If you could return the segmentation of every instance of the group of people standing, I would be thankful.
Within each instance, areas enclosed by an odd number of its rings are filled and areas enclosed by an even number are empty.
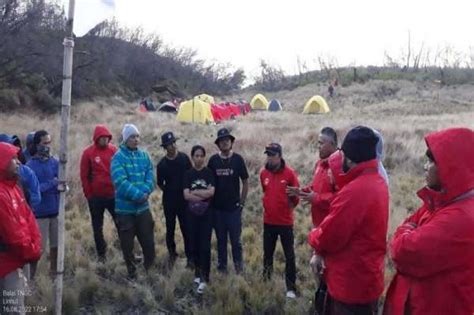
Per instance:
[[[318,138],[319,159],[315,166],[312,184],[300,188],[297,174],[285,160],[281,143],[271,143],[262,148],[266,158],[264,167],[260,170],[263,216],[263,279],[270,279],[273,272],[273,256],[279,236],[284,251],[285,263],[286,297],[293,300],[298,294],[296,283],[297,273],[294,246],[294,209],[302,202],[310,205],[313,227],[307,239],[313,251],[310,264],[318,278],[318,287],[315,293],[315,313],[320,314],[377,314],[384,287],[385,259],[388,247],[396,272],[387,292],[383,314],[474,314],[474,163],[474,131],[466,128],[452,128],[426,135],[426,186],[417,193],[424,204],[399,227],[387,245],[387,235],[389,211],[389,180],[382,163],[383,139],[380,133],[370,127],[358,126],[347,132],[339,150],[336,131],[331,127],[322,128]],[[182,233],[187,266],[195,271],[196,292],[202,294],[210,280],[212,230],[217,238],[217,271],[227,274],[228,242],[230,238],[235,273],[240,274],[244,271],[243,249],[241,240],[242,218],[249,187],[249,175],[244,158],[233,150],[235,138],[227,128],[218,131],[215,143],[219,150],[206,161],[206,149],[200,145],[193,146],[189,156],[178,150],[176,137],[171,131],[161,135],[161,146],[166,153],[156,166],[156,183],[163,193],[162,201],[166,225],[166,242],[171,266],[178,257],[174,235],[177,221]],[[122,130],[122,142],[118,148],[111,143],[112,136],[105,126],[97,125],[92,144],[83,152],[80,168],[82,187],[89,206],[98,260],[107,260],[106,243],[102,232],[105,211],[110,212],[116,226],[129,278],[136,279],[138,261],[134,254],[134,242],[137,237],[143,252],[143,262],[146,272],[152,267],[155,259],[154,219],[150,210],[150,196],[155,188],[155,172],[150,156],[140,148],[140,132],[136,126],[127,123]],[[2,290],[18,289],[24,264],[30,264],[33,277],[36,264],[49,239],[51,270],[55,270],[57,250],[57,221],[59,193],[57,176],[58,162],[50,153],[51,137],[46,131],[38,131],[31,136],[25,153],[21,151],[14,137],[0,136],[0,159],[0,282]]]

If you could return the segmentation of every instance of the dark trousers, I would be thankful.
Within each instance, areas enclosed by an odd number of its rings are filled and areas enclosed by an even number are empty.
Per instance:
[[[134,255],[133,251],[134,247],[134,240],[136,236],[142,249],[144,258],[144,266],[147,271],[154,262],[155,256],[154,231],[154,223],[153,218],[149,210],[148,210],[138,215],[128,215],[116,214],[117,222],[119,229],[119,233],[122,250],[129,276],[133,278],[136,276],[136,269]]]
[[[273,271],[273,257],[279,235],[286,261],[285,272],[285,277],[287,290],[296,290],[295,281],[296,283],[296,268],[294,248],[294,239],[293,226],[273,225],[264,224],[264,233],[263,238],[264,256],[263,260],[264,266],[264,276],[266,279],[270,279]]]
[[[231,209],[220,209],[214,210],[214,227],[216,232],[218,252],[218,270],[222,272],[227,272],[227,242],[229,236],[232,248],[232,256],[236,272],[239,273],[243,271],[243,261],[241,237],[241,227],[242,223],[241,218],[241,211],[240,207],[234,207]]]
[[[365,304],[348,304],[338,301],[334,299],[328,294],[328,303],[327,308],[326,315],[376,315],[378,312],[378,300],[371,303]]]
[[[103,232],[104,214],[106,209],[112,217],[118,231],[116,223],[115,206],[115,202],[114,198],[102,198],[94,197],[90,199],[89,198],[88,203],[90,212],[93,231],[97,254],[99,258],[105,258],[106,251],[107,249],[107,245],[104,238]]]
[[[210,267],[211,261],[211,247],[212,225],[212,215],[210,209],[207,212],[200,216],[195,215],[189,211],[187,211],[190,244],[190,249],[193,260],[195,264],[195,277],[198,277],[205,282],[209,282]]]
[[[185,206],[179,207],[174,206],[176,205],[163,205],[166,223],[166,241],[167,247],[170,257],[177,257],[176,249],[175,236],[176,218],[178,218],[181,232],[183,237],[184,247],[185,254],[188,260],[188,261],[192,261],[191,256],[189,245],[189,241],[187,223],[187,218],[186,213]]]

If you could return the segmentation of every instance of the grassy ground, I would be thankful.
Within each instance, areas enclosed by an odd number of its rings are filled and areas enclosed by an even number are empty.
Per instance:
[[[182,139],[178,143],[181,150],[188,154],[192,145],[200,143],[208,149],[209,155],[217,151],[213,142],[219,126],[206,126],[177,123],[169,114],[154,113],[138,114],[134,105],[126,104],[119,99],[74,105],[71,118],[69,166],[70,189],[66,215],[67,240],[64,309],[66,314],[81,313],[109,314],[114,313],[151,314],[168,313],[219,314],[306,314],[311,306],[315,283],[308,266],[311,251],[305,239],[311,225],[310,207],[301,205],[296,209],[295,240],[300,296],[294,301],[284,300],[284,257],[280,246],[276,247],[274,280],[266,283],[261,281],[262,263],[262,221],[261,192],[258,182],[258,174],[264,160],[263,147],[272,140],[283,144],[284,156],[288,164],[297,170],[302,184],[309,184],[317,157],[316,142],[318,131],[325,126],[335,127],[341,139],[348,129],[360,123],[379,129],[385,137],[386,164],[390,177],[391,206],[390,234],[407,214],[419,205],[414,192],[423,185],[423,156],[425,149],[423,136],[428,132],[451,126],[466,126],[474,129],[474,95],[472,86],[447,87],[425,86],[393,81],[389,82],[377,82],[337,89],[337,98],[328,101],[333,111],[326,115],[307,116],[300,114],[305,101],[313,94],[324,94],[326,87],[311,85],[292,91],[283,91],[267,97],[280,97],[285,107],[285,112],[273,113],[256,112],[226,124],[236,137],[235,150],[245,156],[250,174],[250,191],[243,217],[242,237],[246,270],[241,277],[231,273],[225,278],[215,272],[216,262],[215,241],[213,237],[211,286],[201,299],[194,293],[193,274],[184,268],[184,257],[171,270],[167,265],[164,216],[160,202],[161,194],[157,190],[152,196],[152,210],[156,223],[155,235],[157,254],[156,266],[147,277],[141,269],[137,283],[131,284],[124,279],[126,272],[115,230],[109,217],[106,221],[105,234],[109,244],[108,261],[103,265],[97,264],[88,210],[80,186],[78,165],[82,150],[90,141],[95,124],[104,123],[110,128],[117,142],[124,122],[136,123],[142,133],[142,143],[151,155],[155,164],[165,154],[159,146],[160,134],[170,129]],[[5,117],[2,113],[2,131],[24,135],[31,130],[45,128],[51,132],[55,143],[59,143],[59,118],[25,114]],[[43,305],[51,309],[52,299],[52,283],[47,275],[46,263],[43,258],[36,285],[36,294],[28,300],[33,305]],[[183,252],[181,236],[176,232],[179,252]],[[392,270],[387,266],[386,283],[390,281]]]

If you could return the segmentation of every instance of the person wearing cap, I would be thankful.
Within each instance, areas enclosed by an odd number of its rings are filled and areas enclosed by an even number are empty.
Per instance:
[[[41,201],[41,196],[40,185],[38,180],[33,170],[26,165],[20,164],[18,169],[19,175],[19,181],[20,187],[23,191],[26,200],[30,207],[36,207]],[[12,136],[4,134],[0,134],[0,142],[2,142],[14,145],[21,150],[21,148],[14,144],[14,140]]]
[[[378,162],[376,158],[376,146],[378,139],[371,128],[359,126],[350,130],[343,141],[342,148],[344,159],[342,165],[343,174],[338,181],[340,190],[331,204],[329,213],[318,227],[312,230],[308,237],[309,244],[313,247],[317,255],[323,258],[325,264],[324,277],[328,287],[329,314],[376,314],[378,309],[378,300],[384,290],[384,261],[386,250],[386,240],[388,223],[389,201],[388,187],[378,171]]]
[[[163,193],[162,198],[162,202],[166,223],[166,243],[168,251],[170,264],[173,264],[178,255],[176,249],[175,236],[176,218],[178,218],[181,232],[183,237],[184,249],[188,264],[188,266],[192,266],[193,261],[189,246],[188,229],[185,210],[186,204],[183,194],[184,186],[184,173],[193,167],[189,158],[185,153],[178,151],[176,141],[180,138],[176,138],[172,132],[166,132],[161,137],[161,147],[166,151],[166,155],[161,159],[157,166],[157,183]]]
[[[26,285],[22,269],[27,264],[39,260],[41,253],[41,238],[38,226],[34,216],[21,191],[17,184],[19,174],[18,169],[19,162],[17,157],[19,149],[10,144],[4,143],[0,143],[0,263],[0,286],[1,314],[23,314],[24,302],[24,297],[26,294]]]
[[[155,260],[154,226],[154,222],[150,209],[149,198],[154,189],[154,184],[153,167],[149,154],[139,148],[140,138],[140,133],[136,126],[132,124],[125,124],[122,131],[122,135],[123,141],[115,155],[113,156],[111,164],[111,174],[115,192],[115,208],[117,224],[119,229],[119,236],[122,250],[128,273],[128,278],[132,280],[136,278],[136,273],[135,258],[133,252],[135,236],[137,237],[143,252],[145,269],[147,272]]]
[[[428,134],[425,138],[427,148],[425,170],[426,186],[416,193],[423,203],[421,207],[398,227],[390,243],[390,251],[396,272],[387,292],[384,308],[384,315],[410,314],[414,315],[429,314],[450,314],[455,315],[474,314],[474,163],[474,130],[466,128],[450,128]]]
[[[260,181],[263,192],[263,197],[262,199],[264,211],[263,247],[264,253],[263,264],[263,268],[264,279],[270,279],[273,271],[273,257],[278,237],[280,238],[286,261],[285,273],[286,287],[287,289],[286,298],[296,298],[296,268],[294,248],[294,235],[293,231],[294,217],[293,209],[298,205],[299,200],[299,196],[289,196],[287,193],[287,187],[299,187],[297,175],[293,169],[288,166],[282,156],[282,148],[280,144],[276,143],[271,143],[265,147],[264,153],[267,155],[265,166],[260,172]]]
[[[209,159],[208,166],[214,173],[216,184],[214,197],[212,203],[212,207],[214,210],[214,226],[217,238],[218,256],[218,270],[223,273],[227,272],[227,239],[230,238],[232,249],[232,256],[236,273],[241,273],[243,270],[243,258],[241,238],[242,218],[242,210],[245,205],[248,191],[248,172],[243,157],[232,150],[235,139],[227,128],[221,128],[218,132],[215,142],[220,151]],[[242,190],[239,188],[242,181]]]
[[[41,197],[41,201],[37,206],[33,206],[34,213],[40,228],[42,239],[42,249],[43,253],[47,252],[47,244],[49,243],[50,274],[55,274],[57,270],[58,238],[58,227],[59,199],[60,193],[58,189],[59,160],[51,155],[51,135],[45,130],[39,130],[34,134],[33,158],[27,164],[33,171],[37,177],[40,185]],[[34,278],[36,271],[36,264],[31,264],[31,277]]]
[[[104,238],[103,232],[104,214],[107,209],[115,223],[115,193],[111,178],[110,167],[112,158],[117,151],[117,147],[110,143],[112,139],[112,135],[105,125],[96,125],[93,136],[93,143],[83,151],[80,163],[80,177],[85,198],[87,199],[90,213],[95,244],[99,261],[104,262],[106,258],[107,245]]]
[[[28,134],[26,138],[26,145],[23,151],[23,155],[25,159],[25,163],[27,163],[30,159],[31,161],[32,156],[31,151],[32,153],[33,142],[35,131],[29,133]]]

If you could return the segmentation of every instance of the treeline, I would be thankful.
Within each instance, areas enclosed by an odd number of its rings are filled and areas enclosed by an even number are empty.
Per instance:
[[[340,66],[336,58],[329,56],[319,56],[315,58],[318,70],[310,70],[305,62],[297,58],[298,74],[294,75],[287,75],[280,67],[270,64],[263,60],[260,63],[260,73],[251,88],[266,91],[290,90],[307,84],[318,83],[333,84],[337,81],[339,85],[346,86],[356,82],[362,84],[371,80],[404,80],[420,82],[433,82],[443,85],[474,84],[474,55],[472,51],[468,54],[455,50],[452,46],[438,47],[436,51],[431,51],[422,44],[416,51],[409,39],[406,50],[399,57],[393,57],[385,53],[383,66]]]
[[[73,81],[73,98],[79,99],[117,95],[132,99],[151,95],[155,85],[171,82],[174,90],[178,90],[181,95],[191,95],[203,92],[221,95],[240,88],[245,79],[244,70],[231,71],[228,65],[207,65],[204,60],[198,59],[196,51],[183,48],[175,48],[165,45],[159,36],[147,34],[140,29],[130,29],[122,27],[115,21],[106,21],[99,24],[83,37],[75,38]],[[42,0],[3,0],[0,5],[0,110],[12,110],[23,107],[32,107],[47,111],[59,110],[62,84],[63,48],[62,43],[65,33],[66,16],[62,8],[58,3]]]

